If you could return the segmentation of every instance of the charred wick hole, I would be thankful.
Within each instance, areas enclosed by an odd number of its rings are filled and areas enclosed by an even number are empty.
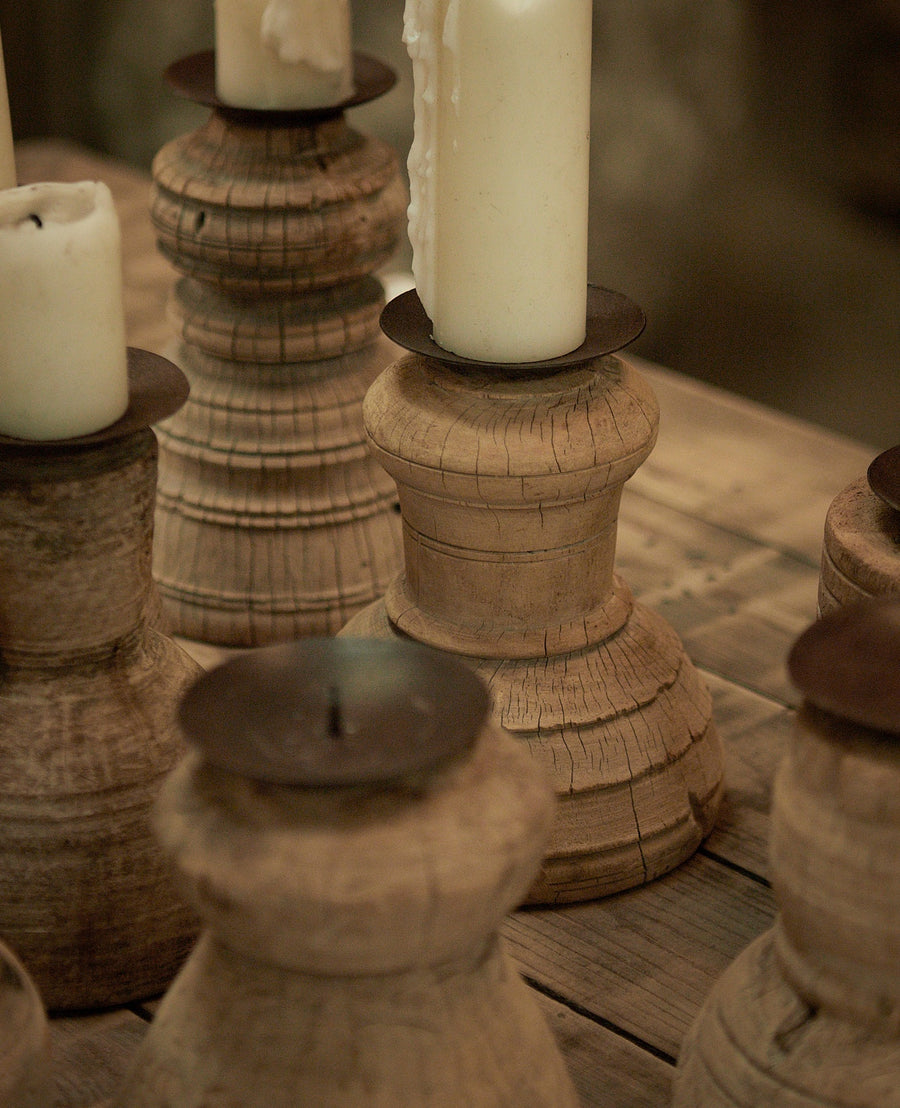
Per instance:
[[[38,228],[43,228],[43,222],[39,215],[35,213],[29,213],[28,219],[34,223]]]
[[[206,212],[201,210],[195,215],[195,232],[199,232],[204,227],[206,220]]]

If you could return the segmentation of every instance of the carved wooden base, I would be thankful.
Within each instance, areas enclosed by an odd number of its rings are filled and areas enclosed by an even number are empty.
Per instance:
[[[384,292],[371,275],[396,249],[406,199],[393,150],[352,130],[343,117],[273,123],[270,115],[214,113],[203,127],[166,145],[156,157],[151,211],[162,251],[182,274],[171,307],[179,342],[171,353],[191,381],[191,396],[179,414],[160,428],[160,475],[154,569],[173,632],[188,639],[238,648],[336,632],[346,619],[383,593],[401,558],[394,483],[368,455],[360,408],[366,388],[394,354],[378,327]]]
[[[683,1045],[675,1084],[677,1108],[898,1108],[900,1096],[900,803],[900,602],[839,607],[798,639],[789,661],[792,676],[805,695],[787,754],[777,772],[773,794],[771,857],[774,893],[780,910],[774,928],[745,951],[717,983]]]
[[[613,572],[617,514],[622,485],[652,449],[659,415],[655,400],[645,381],[623,360],[611,356],[561,373],[506,379],[448,367],[419,355],[406,355],[382,374],[365,399],[364,414],[375,454],[397,482],[404,524],[405,572],[395,579],[383,600],[349,622],[341,635],[410,637],[468,659],[491,688],[495,718],[523,743],[554,782],[559,808],[549,850],[528,899],[536,903],[583,900],[637,885],[665,872],[689,857],[712,827],[722,794],[722,755],[709,697],[675,633],[662,619],[634,602],[626,585]]]
[[[894,1036],[869,1033],[865,1027],[810,1005],[786,980],[775,953],[774,932],[767,932],[746,949],[718,981],[683,1044],[672,1108],[896,1108],[900,1103],[900,1045]]]
[[[184,751],[174,706],[200,670],[174,642],[151,627],[151,540],[157,461],[156,438],[146,428],[114,442],[37,451],[28,446],[0,446],[0,650],[4,664],[0,689],[0,932],[21,957],[49,1009],[101,1007],[155,995],[169,983],[197,934],[197,920],[176,892],[166,863],[149,827],[149,812],[162,780]]]
[[[223,769],[193,752],[173,774],[161,798],[157,828],[209,926],[162,1003],[116,1103],[124,1108],[172,1105],[347,1106],[365,1104],[485,1108],[504,1105],[573,1108],[577,1100],[558,1049],[532,994],[499,943],[496,929],[527,886],[539,860],[551,821],[552,795],[522,748],[485,719],[482,702],[469,745],[434,766],[354,785],[272,785]],[[381,719],[359,751],[380,772],[378,747],[393,759],[397,729],[426,745],[437,729],[454,732],[454,716],[445,699],[408,684],[400,657],[373,659],[362,653],[348,683],[361,690],[357,713],[347,709],[342,670],[332,694],[340,719],[316,726],[310,720],[309,696],[297,708],[300,722],[280,733],[288,692],[271,694],[269,716],[250,706],[259,722],[246,742],[263,756],[269,779],[280,778],[291,760],[280,752],[279,739],[301,746],[315,773],[330,774],[329,760],[313,744],[354,743],[358,725],[365,728],[367,688],[386,691]],[[398,706],[407,705],[418,724],[408,729]],[[268,688],[287,688],[269,668]],[[227,747],[240,743],[240,723]]]

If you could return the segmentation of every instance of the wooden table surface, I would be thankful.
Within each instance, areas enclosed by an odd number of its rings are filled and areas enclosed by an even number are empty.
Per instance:
[[[589,904],[519,911],[504,925],[505,941],[548,1015],[585,1106],[658,1106],[667,1104],[673,1067],[681,1041],[715,979],[751,940],[771,925],[775,908],[767,876],[768,809],[773,772],[786,743],[797,698],[785,674],[785,658],[793,639],[814,619],[822,527],[827,506],[839,491],[864,472],[876,451],[655,366],[638,363],[657,392],[662,414],[658,446],[624,490],[616,566],[639,598],[671,622],[711,688],[716,720],[726,748],[727,796],[716,829],[698,853],[678,870],[642,888]],[[35,143],[19,149],[20,180],[104,178],[113,190],[122,222],[129,342],[163,352],[168,340],[165,305],[173,275],[156,250],[147,210],[147,178],[61,143]],[[54,1019],[51,1024],[58,1107],[95,1105],[115,1088],[152,1017],[153,1003],[109,1012]]]

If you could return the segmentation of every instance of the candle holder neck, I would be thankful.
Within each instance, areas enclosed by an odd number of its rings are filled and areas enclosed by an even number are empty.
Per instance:
[[[395,579],[384,598],[389,617],[400,630],[434,646],[476,656],[533,657],[541,653],[578,650],[609,637],[622,627],[632,607],[630,591],[614,574],[617,515],[623,484],[650,452],[657,436],[658,408],[652,392],[627,364],[613,357],[543,375],[504,380],[489,373],[464,372],[418,355],[408,355],[386,370],[368,392],[363,415],[375,455],[397,483],[404,526],[405,574]]]
[[[151,552],[157,448],[154,434],[148,428],[118,441],[86,447],[61,447],[51,453],[0,445],[0,487],[4,525],[0,532],[0,575],[5,583],[0,602],[0,629],[4,658],[32,659],[62,667],[79,658],[97,660],[135,641],[137,627],[146,617],[151,591]]]

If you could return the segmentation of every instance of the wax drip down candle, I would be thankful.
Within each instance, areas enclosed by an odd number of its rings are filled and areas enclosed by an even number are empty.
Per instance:
[[[483,361],[518,363],[560,356],[578,347],[585,338],[592,0],[406,0],[403,37],[413,63],[415,122],[409,165],[411,188],[409,228],[417,290],[440,346],[459,355]]]
[[[215,0],[216,86],[218,97],[228,105],[261,110],[291,110],[327,107],[341,103],[353,93],[350,0]]]
[[[31,440],[67,439],[99,430],[116,421],[129,406],[119,224],[109,188],[101,182],[84,181],[75,183],[41,183],[0,191],[0,434]]]
[[[2,48],[2,40],[0,40],[0,189],[15,188],[17,181],[8,94]]]

